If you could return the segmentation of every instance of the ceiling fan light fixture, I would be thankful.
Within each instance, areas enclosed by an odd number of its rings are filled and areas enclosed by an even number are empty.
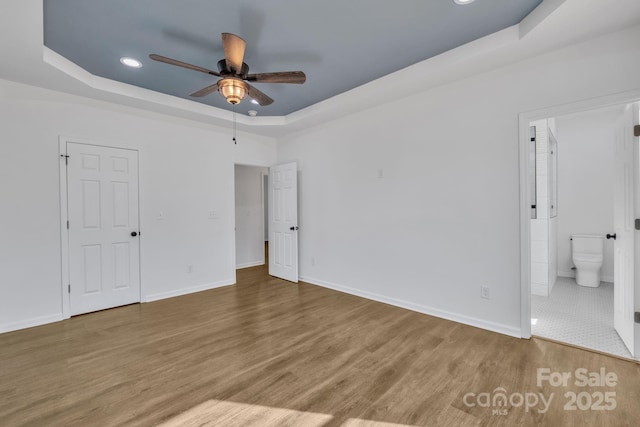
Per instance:
[[[240,101],[246,97],[248,90],[246,84],[241,79],[228,77],[228,78],[221,79],[218,83],[218,89],[220,93],[224,96],[227,102],[234,105],[240,103]]]

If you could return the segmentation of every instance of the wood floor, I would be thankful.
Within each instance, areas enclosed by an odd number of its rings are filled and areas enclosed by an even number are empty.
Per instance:
[[[268,276],[262,266],[238,271],[238,285],[145,304],[133,305],[77,317],[62,322],[0,335],[0,426],[300,426],[304,427],[481,426],[637,426],[640,419],[640,365],[538,339],[517,339],[306,284],[291,284]],[[575,369],[614,372],[618,379],[616,386],[576,386]],[[572,373],[567,386],[536,385],[537,368]],[[546,412],[542,403],[527,409],[519,405],[521,397],[533,403],[534,394],[552,399]],[[616,405],[614,410],[590,409],[606,392],[615,392],[597,407]],[[505,406],[493,405],[494,396],[502,391],[512,401]],[[579,396],[576,410],[564,410],[572,392]]]

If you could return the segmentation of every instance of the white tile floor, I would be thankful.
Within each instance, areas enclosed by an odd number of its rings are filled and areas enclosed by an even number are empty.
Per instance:
[[[613,297],[613,284],[604,282],[597,288],[582,287],[576,284],[575,279],[559,277],[549,297],[532,296],[531,307],[532,319],[537,319],[537,323],[532,325],[532,334],[624,357],[631,358],[631,355],[616,332],[613,325]]]

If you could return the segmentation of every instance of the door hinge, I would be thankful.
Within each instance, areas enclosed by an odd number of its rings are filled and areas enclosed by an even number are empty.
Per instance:
[[[65,158],[65,165],[68,165],[68,160],[70,156],[65,154],[61,154],[60,156],[61,158]]]
[[[635,228],[636,230],[640,230],[640,219],[635,219]]]
[[[640,125],[635,125],[634,128],[634,136],[640,136]]]
[[[70,224],[69,220],[67,220],[66,224],[68,231],[70,228]]]
[[[640,312],[635,312],[634,315],[634,319],[635,323],[640,323]]]
[[[70,295],[70,283],[68,286],[68,292]]]

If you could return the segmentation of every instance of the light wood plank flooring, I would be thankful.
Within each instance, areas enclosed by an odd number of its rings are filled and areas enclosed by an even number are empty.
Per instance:
[[[303,283],[295,285],[268,276],[263,266],[239,270],[237,285],[146,304],[133,305],[77,317],[62,322],[0,335],[0,426],[300,426],[304,427],[481,426],[637,426],[640,419],[640,365],[539,339],[520,340]],[[619,379],[613,387],[578,387],[573,376],[567,386],[536,385],[536,369],[574,373],[577,368],[615,373]],[[553,395],[548,411],[541,414],[542,403],[527,411],[517,398],[505,407],[479,405],[500,386],[508,394],[542,393],[546,399]],[[615,392],[615,410],[564,410],[567,392],[583,393],[581,404],[605,391]]]

